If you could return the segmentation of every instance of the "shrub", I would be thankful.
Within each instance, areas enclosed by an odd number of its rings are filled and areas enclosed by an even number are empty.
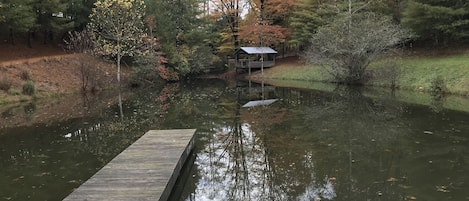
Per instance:
[[[29,70],[25,69],[22,69],[20,74],[20,78],[25,81],[30,80],[31,78]]]
[[[32,81],[28,81],[24,84],[23,85],[22,89],[23,89],[22,93],[26,95],[30,95],[30,96],[35,94],[35,86],[33,82]]]
[[[444,79],[440,76],[436,76],[431,82],[430,91],[431,89],[431,94],[434,96],[440,96],[446,93],[447,91],[446,85]]]
[[[4,75],[2,79],[0,79],[0,90],[2,90],[6,92],[8,92],[10,89],[12,85],[12,81],[6,76],[5,77]]]
[[[315,64],[328,66],[328,71],[334,78],[337,83],[362,85],[366,80],[366,70],[370,63],[376,60],[385,53],[396,47],[408,38],[409,34],[399,25],[394,23],[391,18],[368,12],[359,12],[352,17],[351,15],[345,15],[336,17],[334,21],[327,26],[323,26],[318,29],[311,39],[311,45],[305,53],[305,58],[307,62]]]

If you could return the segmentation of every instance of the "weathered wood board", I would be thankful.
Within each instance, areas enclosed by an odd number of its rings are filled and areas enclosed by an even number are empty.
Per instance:
[[[178,176],[194,145],[193,137],[195,133],[195,129],[184,129],[182,130],[152,130],[148,132],[116,157],[67,197],[63,200],[68,201],[101,201],[105,200],[120,201],[167,200],[175,183]]]

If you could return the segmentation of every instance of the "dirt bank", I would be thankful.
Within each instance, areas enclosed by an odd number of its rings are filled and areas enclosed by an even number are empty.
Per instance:
[[[65,54],[58,45],[44,45],[33,48],[29,48],[23,45],[6,45],[2,44],[0,48],[0,104],[12,102],[28,100],[34,98],[31,96],[23,95],[22,90],[24,84],[29,80],[33,82],[36,89],[36,95],[33,97],[41,97],[54,96],[64,94],[77,93],[81,91],[85,83],[88,90],[94,89],[95,90],[106,88],[116,83],[116,76],[114,63],[84,55],[76,54]],[[127,73],[125,71],[123,77],[127,77]]]

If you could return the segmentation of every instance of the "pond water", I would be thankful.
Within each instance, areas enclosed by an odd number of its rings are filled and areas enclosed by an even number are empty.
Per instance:
[[[149,129],[196,128],[196,148],[182,178],[173,193],[172,200],[334,200],[378,200],[382,201],[409,200],[469,200],[469,113],[447,109],[441,105],[424,105],[400,101],[392,94],[369,96],[366,91],[341,87],[328,91],[269,86],[244,82],[227,82],[220,80],[195,80],[182,84],[172,84],[159,88],[145,89],[130,93],[121,93],[122,101],[121,108],[116,93],[87,98],[72,97],[44,103],[30,103],[0,108],[0,200],[61,200],[109,161]],[[268,106],[242,107],[247,101],[278,99]]]

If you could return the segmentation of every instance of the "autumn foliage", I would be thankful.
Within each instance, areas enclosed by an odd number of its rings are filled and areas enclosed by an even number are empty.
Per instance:
[[[253,45],[260,45],[267,46],[285,43],[286,39],[291,35],[290,29],[286,27],[286,22],[293,9],[295,0],[272,0],[268,1],[260,0],[254,0],[251,5],[252,5],[251,9],[240,29],[240,38],[246,43]]]
[[[251,20],[253,21],[249,21],[241,27],[240,38],[246,43],[253,45],[258,45],[267,46],[284,43],[286,39],[292,32],[287,28],[283,27],[279,25],[275,25],[267,24],[263,25],[256,20]]]

